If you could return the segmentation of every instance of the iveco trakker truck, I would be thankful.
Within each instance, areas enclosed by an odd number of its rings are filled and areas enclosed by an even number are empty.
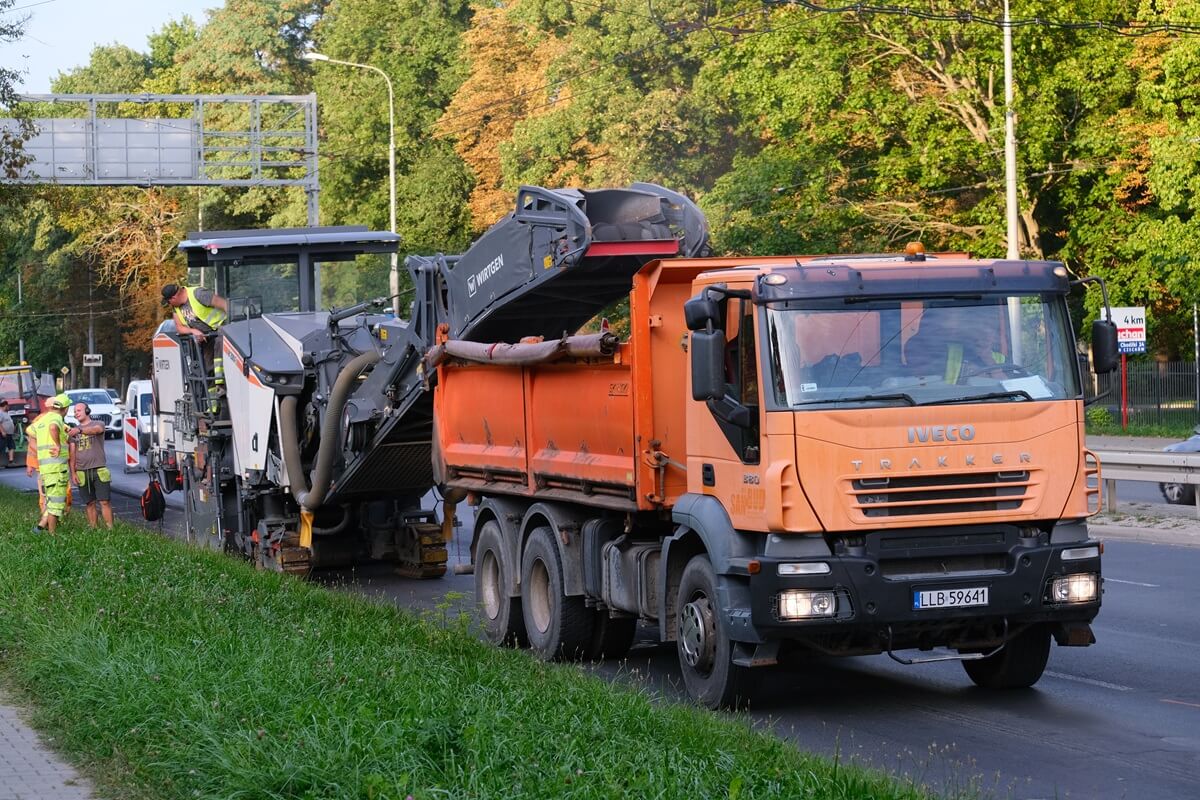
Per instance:
[[[434,478],[476,506],[472,550],[477,599],[488,638],[498,643],[528,644],[546,659],[619,655],[629,647],[639,621],[676,645],[686,689],[703,704],[726,707],[745,697],[748,670],[777,663],[785,651],[836,655],[887,654],[905,664],[955,658],[981,687],[1028,687],[1040,679],[1051,645],[1088,646],[1101,600],[1101,543],[1089,536],[1087,518],[1099,508],[1099,465],[1084,443],[1085,359],[1078,356],[1066,299],[1074,284],[1062,264],[924,254],[918,246],[901,255],[657,260],[637,271],[629,292],[630,333],[623,342],[609,332],[570,336],[535,330],[542,341],[461,341],[447,325],[426,360],[433,389]],[[1107,372],[1116,358],[1115,328],[1100,321],[1093,327],[1093,368]]]

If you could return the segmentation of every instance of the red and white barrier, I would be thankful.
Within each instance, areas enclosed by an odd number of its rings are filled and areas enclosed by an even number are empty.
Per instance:
[[[131,416],[126,416],[124,422],[124,466],[126,473],[141,467],[139,449],[138,418]]]

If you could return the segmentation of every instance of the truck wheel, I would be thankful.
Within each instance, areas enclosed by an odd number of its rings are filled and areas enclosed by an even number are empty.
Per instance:
[[[565,596],[560,556],[550,527],[538,527],[531,533],[522,560],[522,608],[527,635],[532,649],[544,660],[566,660],[582,658],[588,651],[594,628],[594,613],[586,607],[583,596]]]
[[[970,679],[978,686],[990,689],[1029,688],[1039,680],[1047,664],[1051,638],[1049,630],[1039,624],[1027,629],[1012,639],[998,652],[986,658],[961,662]]]
[[[1194,503],[1194,489],[1192,486],[1175,483],[1159,483],[1161,493],[1168,504],[1177,504],[1190,505]]]
[[[732,663],[732,644],[718,617],[717,578],[707,556],[697,555],[690,560],[682,575],[677,597],[676,642],[680,667],[688,692],[696,701],[710,708],[729,708],[739,706],[746,698],[743,687],[746,669]]]
[[[592,639],[585,656],[590,660],[619,659],[626,655],[634,642],[638,620],[634,617],[611,617],[607,610],[594,611],[594,626]]]
[[[488,640],[497,645],[520,647],[527,643],[520,599],[508,596],[506,587],[510,584],[507,565],[503,554],[501,530],[496,521],[488,521],[482,526],[476,547],[474,576],[475,594],[485,635]]]

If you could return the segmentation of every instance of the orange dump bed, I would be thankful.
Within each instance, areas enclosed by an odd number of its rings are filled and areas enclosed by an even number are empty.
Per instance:
[[[687,360],[683,306],[695,277],[713,262],[675,260],[650,263],[635,277],[631,297],[631,334],[612,357],[519,366],[448,361],[439,366],[434,408],[439,479],[449,486],[480,492],[519,495],[629,511],[667,508],[685,491]]]

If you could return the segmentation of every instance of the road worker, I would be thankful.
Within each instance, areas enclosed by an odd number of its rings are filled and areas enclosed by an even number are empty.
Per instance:
[[[97,527],[97,505],[107,528],[113,529],[113,514],[111,504],[111,473],[107,466],[104,447],[105,437],[105,424],[90,417],[91,409],[86,403],[75,403],[74,414],[77,426],[68,431],[72,441],[70,470],[86,504],[86,515],[91,528]]]
[[[64,416],[72,402],[66,394],[58,394],[49,401],[47,410],[30,425],[33,438],[36,442],[40,487],[45,497],[45,508],[34,531],[55,533],[59,519],[65,515],[66,505],[70,490],[69,455],[70,442]]]
[[[169,283],[161,287],[162,304],[172,308],[177,332],[180,336],[192,336],[199,346],[205,367],[212,380],[208,387],[211,413],[216,414],[219,409],[219,399],[223,394],[223,360],[214,343],[209,341],[228,317],[228,302],[212,290],[202,287],[192,287]]]

